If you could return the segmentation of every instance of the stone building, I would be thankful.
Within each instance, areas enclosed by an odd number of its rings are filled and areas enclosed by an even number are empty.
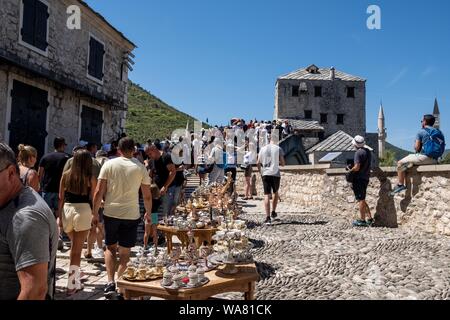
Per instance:
[[[57,136],[63,136],[68,144],[68,151],[81,140],[99,143],[106,143],[118,137],[123,130],[127,107],[128,73],[131,52],[135,49],[135,45],[84,2],[79,0],[0,0],[0,140],[4,140],[14,148],[21,142],[37,147],[40,156],[44,153],[52,150],[53,139]],[[71,15],[66,12],[72,4],[79,8],[81,15],[81,29],[69,29],[66,22]]]
[[[351,135],[365,135],[366,131],[366,80],[331,68],[318,68],[315,64],[306,68],[298,70],[278,78],[276,83],[275,102],[275,119],[297,119],[317,121],[324,129],[321,139],[326,138],[340,130],[342,130]]]

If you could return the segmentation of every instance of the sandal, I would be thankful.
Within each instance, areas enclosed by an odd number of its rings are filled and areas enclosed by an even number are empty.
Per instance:
[[[83,291],[84,287],[84,285],[81,285],[81,288],[77,289],[76,288],[74,289],[68,289],[66,290],[66,294],[69,298],[70,297],[81,291]]]
[[[93,258],[92,254],[88,253],[90,254],[86,253],[84,255],[85,259],[93,259]]]
[[[89,280],[89,276],[83,272],[81,270],[80,275],[80,282],[85,282]]]

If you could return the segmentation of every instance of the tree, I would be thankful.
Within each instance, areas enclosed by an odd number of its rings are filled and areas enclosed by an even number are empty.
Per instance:
[[[384,158],[380,159],[380,166],[386,167],[390,167],[395,166],[397,161],[395,152],[391,150],[386,150]]]
[[[447,153],[447,154],[440,163],[443,164],[450,164],[450,153]]]

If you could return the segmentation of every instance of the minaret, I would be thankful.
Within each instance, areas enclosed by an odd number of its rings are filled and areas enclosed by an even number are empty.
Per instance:
[[[438,104],[437,98],[435,98],[434,108],[433,113],[433,115],[436,119],[435,125],[434,126],[435,128],[440,129],[440,112]]]
[[[385,119],[383,107],[382,102],[381,104],[378,119],[378,131],[379,151],[379,158],[381,159],[385,157],[386,143],[387,135],[385,125]]]

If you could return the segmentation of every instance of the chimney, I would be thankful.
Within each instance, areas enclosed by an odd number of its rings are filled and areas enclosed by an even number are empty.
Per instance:
[[[335,68],[333,67],[331,67],[330,80],[334,81],[335,79]]]

